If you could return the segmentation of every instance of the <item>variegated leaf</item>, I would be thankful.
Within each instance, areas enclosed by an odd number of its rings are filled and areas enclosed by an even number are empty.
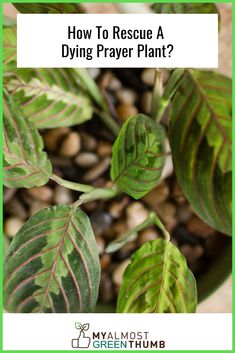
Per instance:
[[[4,154],[3,169],[3,179],[4,185],[14,188],[24,187],[27,188],[43,185],[47,183],[52,173],[52,167],[47,155],[43,150],[43,141],[35,126],[24,117],[18,104],[7,92],[4,92],[3,109],[3,131],[4,143],[3,150]]]
[[[14,26],[10,27],[5,27],[3,30],[3,68],[4,72],[10,70],[14,70],[16,67],[16,28],[17,27]]]
[[[7,254],[4,267],[4,304],[7,311],[12,312],[37,313],[42,312],[46,313],[69,312],[93,312],[97,299],[100,277],[100,267],[98,253],[95,238],[87,215],[82,211],[69,206],[59,205],[40,211],[27,221],[13,239]]]
[[[33,13],[51,14],[74,13],[83,13],[84,11],[82,4],[78,3],[14,3],[14,6],[19,12],[28,14]]]
[[[195,312],[197,301],[197,295],[196,282],[193,275],[187,266],[185,258],[173,244],[162,239],[158,239],[146,243],[138,250],[134,254],[131,259],[131,262],[124,273],[123,280],[119,293],[117,307],[117,313],[191,313]]]
[[[93,111],[91,100],[81,87],[79,86],[71,72],[72,69],[17,69],[13,75],[7,77],[5,81],[5,86],[11,94],[19,100],[25,116],[35,123],[36,127],[41,128],[53,128],[63,126],[69,126],[79,124],[91,118]]]
[[[176,175],[184,193],[189,200],[197,214],[208,224],[214,228],[226,234],[231,234],[232,214],[232,135],[232,117],[231,80],[224,76],[214,72],[193,70],[185,70],[175,91],[171,107],[170,116],[169,136]]]
[[[165,136],[163,127],[156,123],[148,117],[142,114],[137,114],[128,118],[128,119],[123,125],[113,147],[113,151],[111,167],[111,177],[114,183],[116,183],[119,189],[136,199],[138,199],[143,196],[155,187],[160,178],[165,159],[164,154],[164,136]]]

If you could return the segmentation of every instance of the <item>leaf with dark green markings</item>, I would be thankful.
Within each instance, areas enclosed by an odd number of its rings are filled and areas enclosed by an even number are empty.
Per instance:
[[[194,313],[197,305],[197,295],[196,282],[192,273],[188,268],[185,258],[173,244],[162,239],[158,239],[146,243],[132,255],[131,262],[124,273],[123,280],[118,297],[117,310],[118,313]]]
[[[16,67],[16,28],[17,27],[13,26],[11,27],[7,27],[3,29],[3,68],[4,72],[10,70],[14,70]]]
[[[13,96],[17,98],[20,103],[25,116],[35,123],[36,127],[41,128],[52,128],[64,126],[70,126],[83,123],[85,121],[91,119],[93,111],[91,100],[81,87],[78,84],[72,74],[72,69],[18,69],[12,75],[8,75],[4,82],[7,89]]]
[[[192,205],[196,213],[208,224],[214,228],[226,234],[231,234],[232,206],[231,198],[232,172],[232,112],[231,89],[231,80],[224,76],[214,72],[193,70],[185,70],[177,89],[173,97],[170,114],[169,136],[176,175],[184,193]]]
[[[28,188],[43,185],[47,183],[52,173],[52,169],[51,164],[47,157],[47,154],[43,150],[43,141],[35,126],[24,117],[18,104],[7,92],[4,92],[3,109],[3,132],[4,144],[3,148],[4,152],[4,168],[3,179],[4,185],[14,188],[24,187]]]
[[[14,6],[19,12],[28,14],[32,13],[53,14],[57,14],[70,13],[68,14],[77,13],[83,13],[84,11],[82,4],[76,3],[14,3]]]
[[[165,159],[164,152],[164,131],[163,127],[156,123],[148,117],[142,114],[137,114],[128,118],[128,119],[123,125],[113,147],[113,152],[111,164],[111,179],[118,187],[122,191],[136,199],[139,199],[155,187],[159,180],[161,175]]]
[[[88,217],[82,210],[63,205],[59,205],[40,211],[27,221],[14,238],[9,249],[5,260],[4,271],[4,304],[7,311],[12,312],[36,313],[81,312],[92,312],[97,300],[100,277],[100,267],[98,253],[95,238]]]

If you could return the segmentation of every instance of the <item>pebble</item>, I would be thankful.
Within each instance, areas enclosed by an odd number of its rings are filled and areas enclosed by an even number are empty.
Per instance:
[[[114,299],[113,286],[111,279],[106,273],[102,273],[101,275],[100,288],[99,297],[100,295],[101,302],[105,303],[109,303]]]
[[[7,219],[6,220],[4,224],[4,232],[8,237],[12,238],[19,230],[23,225],[25,223],[22,220],[16,217],[11,217]]]
[[[97,149],[97,154],[102,158],[104,157],[111,156],[112,152],[112,144],[108,143],[110,142],[104,141],[99,141]]]
[[[81,147],[81,142],[80,135],[76,132],[72,132],[68,134],[63,141],[61,146],[60,149],[60,155],[64,157],[72,157],[76,155],[80,151]]]
[[[89,152],[82,152],[78,154],[75,159],[75,163],[79,166],[83,168],[88,168],[94,166],[99,160],[98,156],[96,154]]]
[[[8,188],[4,186],[3,197],[3,202],[6,203],[12,199],[16,191],[16,189],[10,188]]]
[[[179,207],[177,211],[177,216],[179,223],[187,223],[191,217],[193,212],[190,206],[188,205],[184,205],[186,206]]]
[[[171,196],[172,194],[172,196],[179,205],[185,204],[186,200],[184,196],[180,186],[177,181],[178,180],[174,180],[172,191]]]
[[[187,224],[187,228],[189,232],[202,238],[206,238],[214,234],[215,232],[215,230],[206,224],[199,218],[197,216],[193,216],[189,221]]]
[[[54,190],[54,202],[57,204],[69,204],[73,202],[73,196],[71,190],[67,189],[66,188],[59,185],[57,185]]]
[[[101,72],[100,68],[90,68],[88,69],[90,76],[94,79],[95,79],[99,76]]]
[[[49,202],[52,200],[53,196],[53,191],[50,187],[46,186],[40,186],[42,187],[37,187],[29,189],[27,189],[27,192],[29,195],[37,200],[44,202]]]
[[[168,231],[173,229],[172,228],[177,224],[176,213],[177,209],[175,205],[172,202],[166,201],[165,202],[157,206],[157,212],[160,217],[165,225]]]
[[[117,266],[112,275],[112,279],[114,284],[118,286],[120,286],[122,282],[123,275],[126,269],[130,262],[130,260],[128,259],[122,262]]]
[[[111,256],[108,254],[103,254],[100,259],[101,270],[103,270],[107,269],[111,262]]]
[[[97,248],[100,255],[101,254],[104,252],[105,247],[105,243],[104,239],[100,237],[96,237]]]
[[[59,144],[63,137],[69,133],[70,131],[71,130],[67,127],[61,127],[59,128],[58,128],[46,131],[43,135],[44,144],[47,149],[52,152],[55,152],[57,149]]]
[[[97,141],[94,137],[89,134],[85,132],[81,132],[80,134],[83,148],[87,151],[92,151],[96,150],[98,142]]]
[[[159,236],[155,229],[151,227],[149,227],[139,233],[138,240],[138,245],[140,246],[144,244],[146,242],[157,239]]]
[[[29,214],[31,218],[35,213],[36,213],[43,209],[50,207],[50,205],[46,203],[36,200],[31,204],[31,205],[29,209]]]
[[[152,107],[152,92],[148,91],[146,91],[146,93],[145,91],[141,97],[141,106],[144,112],[144,113],[149,114],[151,113]]]
[[[133,105],[129,105],[120,104],[117,108],[117,112],[119,120],[124,121],[130,116],[138,113],[138,109],[134,106]]]
[[[119,90],[122,86],[122,85],[121,81],[114,76],[112,75],[110,80],[109,83],[108,88],[113,91],[115,91]]]
[[[144,221],[148,217],[149,213],[148,211],[141,202],[133,202],[127,207],[126,211],[127,217],[127,225],[129,229],[136,227],[138,225]]]
[[[109,208],[109,211],[113,218],[116,219],[120,218],[124,209],[127,205],[129,202],[129,198],[125,196],[121,199],[122,200],[112,202]]]
[[[98,163],[93,167],[86,172],[83,176],[83,180],[86,182],[90,182],[96,179],[102,175],[103,173],[107,171],[110,165],[110,157],[105,157],[102,161]]]
[[[134,105],[137,99],[137,93],[130,89],[124,88],[122,89],[121,89],[116,92],[116,96],[120,103],[124,104],[125,105]]]
[[[204,254],[204,249],[201,245],[197,245],[193,246],[189,244],[185,244],[180,247],[180,250],[182,253],[186,258],[189,263],[195,262],[196,260]]]
[[[167,182],[163,181],[157,186],[157,187],[152,190],[146,195],[142,198],[144,202],[147,202],[145,203],[153,208],[156,208],[157,205],[162,203],[168,198],[169,194],[169,187]]]
[[[152,68],[148,68],[143,70],[141,76],[141,80],[146,84],[150,86],[153,86],[155,79],[155,75],[156,69]]]
[[[94,229],[94,233],[98,236],[100,235],[111,226],[112,222],[112,218],[108,212],[105,212],[101,210],[97,210],[90,216],[90,220]]]
[[[15,216],[23,220],[27,219],[28,217],[27,211],[26,210],[22,201],[21,201],[16,197],[14,197],[11,201],[4,205],[4,211],[10,214],[11,216]]]

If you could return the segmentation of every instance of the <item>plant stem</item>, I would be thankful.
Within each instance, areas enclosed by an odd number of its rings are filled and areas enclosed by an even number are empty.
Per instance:
[[[155,224],[162,232],[167,242],[170,240],[170,235],[165,228],[163,224],[158,217],[155,212],[150,212],[147,218],[141,223],[135,227],[129,230],[116,240],[112,242],[108,245],[106,249],[106,253],[110,253],[114,252],[118,250],[124,245],[128,242],[133,241],[137,235],[138,232],[150,226]]]
[[[79,69],[75,69],[75,71],[78,77],[81,82],[82,86],[87,90],[90,95],[102,110],[108,111],[107,105],[105,100],[101,93],[99,88],[95,82],[92,78],[87,70],[88,69],[80,68]]]
[[[75,204],[76,206],[76,204],[80,205],[84,203],[91,202],[91,201],[105,199],[105,200],[110,199],[118,195],[120,191],[113,187],[114,188],[95,188],[89,192],[85,193],[80,196],[78,200]]]
[[[120,128],[118,124],[115,121],[110,115],[110,114],[104,111],[102,111],[96,110],[95,112],[104,123],[110,130],[115,136],[116,137],[118,135]]]
[[[94,187],[89,185],[72,182],[65,180],[55,174],[51,174],[53,175],[49,178],[54,181],[58,184],[66,188],[77,191],[85,193],[91,192],[92,191],[96,189]]]
[[[161,71],[159,70],[161,69],[156,69],[155,74],[155,78],[153,90],[152,103],[152,112],[151,114],[153,119],[157,121],[158,123],[159,117],[158,119],[161,103],[161,99],[163,92],[163,76]]]

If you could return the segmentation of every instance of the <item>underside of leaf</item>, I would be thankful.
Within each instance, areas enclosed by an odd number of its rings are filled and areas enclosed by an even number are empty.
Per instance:
[[[62,205],[42,210],[29,219],[15,236],[11,244],[5,260],[4,272],[4,289],[5,307],[8,312],[40,313],[77,312],[93,312],[97,299],[100,276],[100,268],[97,248],[93,232],[88,218],[82,210]]]
[[[139,250],[135,252],[131,259],[131,263],[127,268],[124,274],[123,281],[120,289],[117,306],[117,312],[122,313],[191,313],[195,312],[197,301],[197,296],[196,283],[193,275],[187,266],[185,258],[173,244],[162,239],[159,239],[148,242],[142,246]]]

